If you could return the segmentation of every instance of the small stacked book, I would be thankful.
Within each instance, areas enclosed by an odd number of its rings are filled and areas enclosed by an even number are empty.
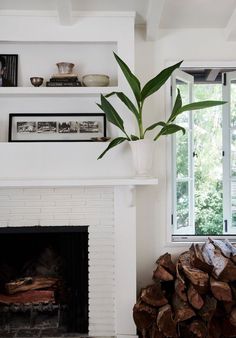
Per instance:
[[[78,78],[77,74],[71,73],[67,74],[53,74],[49,81],[46,82],[46,86],[49,87],[77,87],[81,86],[81,82],[78,79]]]

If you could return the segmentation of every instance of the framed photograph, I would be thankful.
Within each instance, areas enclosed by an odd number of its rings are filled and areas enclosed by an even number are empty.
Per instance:
[[[96,138],[106,137],[106,121],[105,114],[101,113],[77,114],[65,114],[61,113],[55,114],[56,113],[48,114],[39,113],[31,114],[15,113],[9,115],[9,142],[69,142],[92,141]]]
[[[18,55],[14,54],[0,54],[0,87],[15,87],[17,86],[18,66]]]

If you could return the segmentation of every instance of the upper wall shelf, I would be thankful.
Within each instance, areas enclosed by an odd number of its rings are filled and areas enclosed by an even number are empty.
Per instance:
[[[105,94],[109,93],[113,91],[118,91],[118,87],[68,87],[52,87],[5,87],[1,87],[0,90],[0,96],[12,95],[16,95],[16,96],[20,95],[43,96],[66,95],[74,95],[87,96],[85,95],[92,96],[96,96],[102,93]]]

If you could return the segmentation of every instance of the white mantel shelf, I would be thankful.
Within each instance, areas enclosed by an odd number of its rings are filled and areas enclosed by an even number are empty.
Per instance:
[[[92,178],[58,179],[0,179],[0,188],[7,187],[33,187],[31,188],[38,187],[68,187],[91,186],[150,186],[158,184],[158,179],[153,177],[130,177],[128,178]]]
[[[78,95],[85,96],[87,95],[92,96],[96,96],[102,93],[105,94],[115,91],[118,91],[118,87],[4,87],[0,88],[0,96],[5,96],[9,95],[22,96],[26,95],[35,96],[52,96],[57,95]]]

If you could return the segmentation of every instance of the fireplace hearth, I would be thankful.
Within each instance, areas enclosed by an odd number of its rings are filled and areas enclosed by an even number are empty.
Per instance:
[[[75,337],[81,334],[88,334],[88,226],[44,226],[26,227],[12,227],[0,228],[0,337]]]

